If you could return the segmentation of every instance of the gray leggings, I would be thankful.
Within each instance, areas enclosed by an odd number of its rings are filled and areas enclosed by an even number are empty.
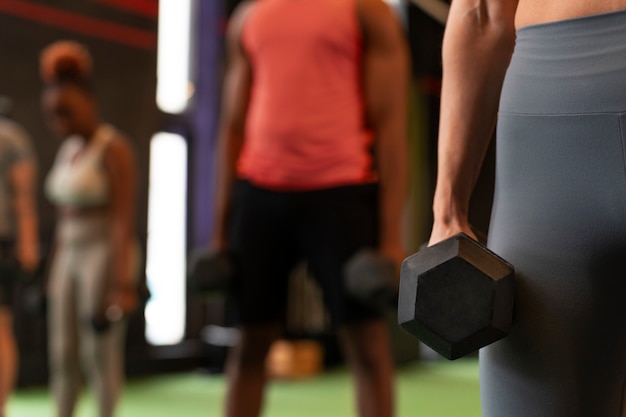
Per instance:
[[[49,279],[49,345],[51,388],[56,404],[58,417],[71,417],[80,392],[82,377],[86,376],[98,403],[100,417],[111,417],[123,386],[124,374],[124,341],[126,330],[126,321],[117,322],[104,333],[95,333],[89,321],[98,307],[108,276],[111,249],[107,231],[108,222],[102,218],[64,220],[58,226],[56,250]]]
[[[626,180],[625,172],[626,119],[626,11],[617,12],[526,27],[518,31],[516,47],[503,88],[497,131],[496,186],[488,246],[517,267],[515,322],[510,336],[480,351],[481,394],[484,416],[492,417],[622,417],[626,374]]]

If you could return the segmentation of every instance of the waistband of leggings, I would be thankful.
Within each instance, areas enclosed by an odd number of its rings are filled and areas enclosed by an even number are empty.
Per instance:
[[[500,102],[500,112],[539,114],[554,114],[622,112],[626,111],[626,10],[527,26],[518,30],[515,49],[507,72]]]

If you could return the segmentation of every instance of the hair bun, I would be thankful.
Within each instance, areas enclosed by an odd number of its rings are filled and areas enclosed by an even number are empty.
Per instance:
[[[62,80],[86,80],[91,73],[92,67],[92,60],[89,52],[81,43],[65,40],[55,42],[43,49],[40,55],[40,76],[45,83],[53,83]]]

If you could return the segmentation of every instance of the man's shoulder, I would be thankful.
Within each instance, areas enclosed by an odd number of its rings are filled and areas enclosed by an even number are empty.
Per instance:
[[[229,26],[234,27],[239,33],[241,30],[245,22],[249,17],[253,11],[257,9],[262,2],[262,0],[244,0],[236,6],[231,15],[229,19]]]

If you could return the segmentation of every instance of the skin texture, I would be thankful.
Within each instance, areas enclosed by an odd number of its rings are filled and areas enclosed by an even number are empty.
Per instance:
[[[578,0],[568,1],[562,0],[548,3],[538,0],[523,0],[519,2],[516,18],[516,26],[520,27],[532,24],[544,23],[553,21],[574,18],[589,15],[604,13],[624,9],[626,8],[626,1],[622,0],[605,0],[596,2],[587,0]]]
[[[379,250],[395,261],[398,268],[406,255],[402,242],[401,229],[408,188],[408,147],[406,135],[407,101],[409,70],[408,50],[397,23],[386,5],[378,0],[360,0],[359,5],[359,17],[364,37],[365,50],[364,63],[364,85],[367,119],[375,135],[375,154],[379,173],[381,220],[381,242]]]
[[[14,191],[13,198],[13,207],[16,214],[17,230],[17,257],[21,267],[26,270],[30,271],[35,269],[39,263],[40,257],[39,251],[38,220],[36,211],[35,190],[35,186],[37,174],[37,168],[34,160],[25,160],[14,165],[11,169],[10,174],[12,186]]]
[[[3,417],[6,408],[6,404],[10,396],[14,389],[17,373],[18,353],[15,338],[13,332],[13,318],[10,308],[0,307],[0,356],[2,363],[2,369],[0,372],[0,417]]]
[[[626,1],[589,2],[585,0],[559,1],[546,4],[537,0],[454,0],[451,5],[443,43],[443,77],[439,132],[438,159],[438,175],[433,205],[434,221],[429,246],[462,231],[475,238],[468,221],[468,206],[495,124],[500,92],[504,78],[514,47],[516,29],[523,26],[617,10],[626,8]]]
[[[387,5],[380,0],[359,0],[358,5],[358,16],[364,40],[364,91],[367,120],[375,135],[375,156],[379,168],[381,221],[379,250],[395,261],[398,266],[406,256],[402,243],[401,228],[407,193],[407,170],[406,115],[409,65],[408,50],[401,26]],[[241,44],[240,33],[246,18],[254,7],[255,2],[244,2],[236,10],[229,23],[227,35],[227,70],[225,76],[221,119],[216,160],[217,170],[217,187],[214,230],[210,245],[215,250],[228,250],[227,227],[230,209],[230,198],[236,177],[235,167],[244,141],[244,129],[253,74],[253,68]],[[378,319],[340,328],[338,336],[356,380],[357,409],[362,417],[388,417],[394,414],[393,366],[387,326],[384,320]],[[226,396],[225,415],[229,417],[260,415],[262,407],[264,387],[266,382],[265,359],[271,345],[283,333],[280,324],[240,327],[240,341],[230,352],[227,367],[229,389]]]

